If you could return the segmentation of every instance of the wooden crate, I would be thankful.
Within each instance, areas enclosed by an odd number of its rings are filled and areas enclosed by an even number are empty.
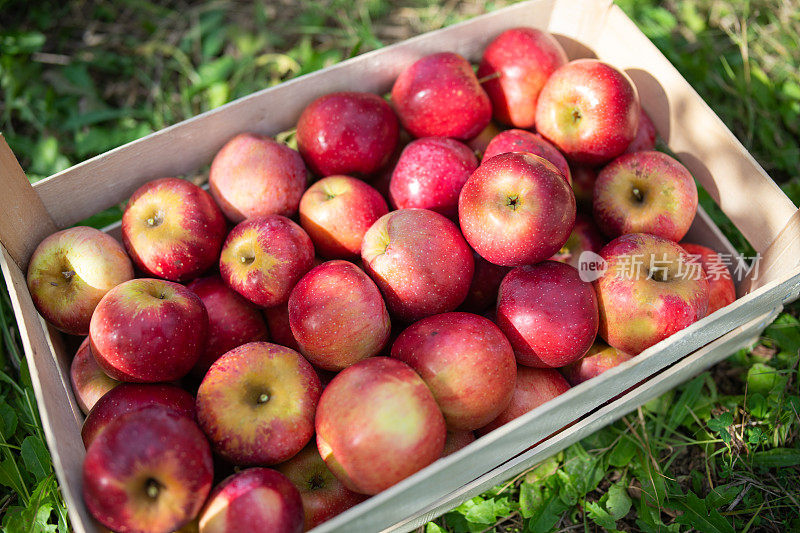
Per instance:
[[[108,152],[30,186],[6,143],[0,141],[0,198],[2,254],[0,258],[26,354],[46,436],[74,530],[80,533],[98,530],[81,499],[81,468],[84,452],[80,432],[83,417],[72,394],[68,374],[70,356],[60,333],[46,325],[35,310],[25,283],[25,267],[36,244],[47,235],[124,200],[143,183],[154,178],[191,173],[209,163],[216,151],[234,134],[249,131],[272,135],[292,127],[304,106],[319,95],[338,90],[387,91],[402,68],[425,54],[452,50],[476,61],[487,43],[504,29],[519,26],[541,27],[557,35],[571,58],[596,56],[626,70],[637,85],[644,106],[665,141],[762,257],[757,277],[750,277],[737,284],[738,301],[650,348],[632,360],[574,388],[315,529],[319,532],[409,530],[587,435],[755,339],[786,302],[800,295],[800,216],[797,209],[674,68],[621,11],[607,0],[532,0],[369,53],[241,99]],[[736,252],[701,209],[687,238],[723,253]],[[580,421],[560,431],[566,421]]]

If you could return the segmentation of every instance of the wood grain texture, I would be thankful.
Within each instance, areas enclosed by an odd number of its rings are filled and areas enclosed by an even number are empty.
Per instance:
[[[12,304],[30,373],[44,431],[61,491],[67,504],[71,524],[75,532],[96,531],[96,526],[82,501],[82,465],[85,452],[80,433],[83,417],[73,395],[69,379],[69,359],[71,354],[66,353],[58,332],[48,328],[36,310],[29,294],[24,274],[2,245],[0,264]],[[50,341],[55,336],[55,342]]]
[[[57,229],[53,221],[40,198],[34,190],[2,134],[0,134],[0,189],[2,193],[0,197],[0,241],[17,266],[25,270],[30,257],[38,243]]]

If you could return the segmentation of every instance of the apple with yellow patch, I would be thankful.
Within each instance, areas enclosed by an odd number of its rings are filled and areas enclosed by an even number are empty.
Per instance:
[[[97,304],[110,289],[134,277],[133,266],[120,243],[110,236],[96,229],[84,226],[78,226],[54,233],[43,240],[33,252],[27,271],[27,284],[32,300],[40,314],[52,325],[63,332],[75,335],[88,335],[91,317]]]
[[[446,435],[445,421],[430,390],[412,368],[397,359],[382,357],[374,357],[358,362],[339,373],[326,388],[320,400],[316,417],[317,446],[326,465],[348,489],[367,495],[375,494],[392,486],[440,458],[443,452]]]
[[[255,342],[243,345],[226,353],[211,366],[200,385],[197,395],[197,414],[198,422],[218,453],[225,459],[237,465],[271,465],[286,461],[300,451],[310,440],[314,432],[314,416],[322,389],[319,378],[311,364],[295,351],[272,343]]]
[[[76,400],[81,410],[86,414],[90,411],[97,401],[112,389],[122,382],[111,378],[102,371],[91,352],[91,348],[88,336],[80,345],[70,365],[70,380]]]
[[[286,476],[275,470],[266,468],[248,468],[226,478],[214,489],[200,514],[199,523],[199,533],[263,532],[278,533],[299,533],[303,531],[304,512],[301,498],[297,489]]]
[[[594,282],[600,314],[599,335],[611,346],[629,354],[635,355],[706,316],[709,303],[709,284],[698,265],[691,265],[687,253],[677,244],[667,239],[649,234],[635,233],[615,238],[599,252],[606,265],[605,273]]]
[[[291,290],[300,278],[312,267],[314,260],[314,248],[310,237],[299,225],[285,217],[278,215],[269,215],[247,219],[233,228],[224,243],[220,257],[220,274],[227,285],[250,301],[261,307],[271,307],[284,304],[288,301]]]
[[[148,275],[176,281],[185,281],[196,277],[216,264],[227,229],[225,218],[211,196],[201,188],[186,180],[175,178],[163,178],[146,183],[131,196],[122,218],[122,231],[123,243],[137,267]]]
[[[598,175],[593,192],[593,215],[600,229],[611,238],[628,233],[648,233],[678,242],[688,231],[696,214],[698,203],[698,193],[693,177],[681,163],[664,153],[655,151],[642,151],[623,155],[609,163]]]

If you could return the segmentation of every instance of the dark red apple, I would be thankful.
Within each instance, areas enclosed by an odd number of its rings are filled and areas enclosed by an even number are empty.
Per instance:
[[[376,494],[413,474],[441,457],[446,435],[445,422],[433,396],[421,378],[407,365],[395,359],[382,357],[374,357],[358,362],[339,373],[324,390],[317,410],[316,421],[317,443],[320,454],[328,467],[348,489],[364,494]]]
[[[486,318],[474,314],[454,312],[436,315],[425,318],[411,325],[397,338],[392,347],[391,356],[406,363],[420,375],[433,394],[450,429],[473,430],[483,426],[492,420],[507,407],[512,395],[516,374],[516,363],[511,345],[497,326]]]
[[[464,144],[449,138],[439,137],[428,137],[412,141],[403,151],[394,169],[390,183],[389,194],[391,204],[397,209],[414,208],[430,209],[451,219],[457,215],[458,196],[465,182],[478,165],[478,161],[472,150]]]
[[[354,264],[343,260],[325,262],[308,272],[293,289],[288,302],[290,328],[303,354],[312,364],[322,369],[336,371],[343,369],[360,360],[378,354],[387,342],[391,329],[390,318],[380,291],[370,277]]]
[[[606,241],[595,224],[592,218],[579,212],[576,216],[575,224],[572,232],[564,245],[550,260],[562,262],[570,265],[579,270],[580,259],[583,252],[589,251],[595,253],[599,253]]]
[[[169,532],[179,529],[193,520],[200,510],[211,488],[213,475],[212,455],[208,442],[193,420],[163,408],[154,406],[128,414],[113,421],[88,449],[83,464],[83,497],[89,511],[101,524],[114,531]]]
[[[338,480],[328,468],[320,455],[315,442],[311,442],[302,450],[290,460],[275,467],[282,473],[296,486],[302,499],[305,516],[305,530],[307,531],[365,500],[366,496],[350,491]]]
[[[478,158],[481,159],[486,149],[493,138],[502,131],[494,122],[490,121],[489,123],[477,136],[470,139],[465,142],[473,151]]]
[[[474,272],[467,297],[461,305],[459,309],[466,312],[481,313],[489,308],[496,306],[498,291],[503,278],[512,268],[501,266],[488,262],[476,253],[473,253],[474,261],[475,265]]]
[[[478,81],[469,62],[460,55],[448,51],[423,57],[404,69],[394,83],[391,94],[392,101],[403,125],[414,137],[449,137],[461,140],[468,140],[478,135],[491,120],[492,109],[490,100]]]
[[[378,191],[361,180],[348,176],[329,176],[312,185],[304,194],[300,203],[300,223],[312,240],[317,253],[327,258],[333,259],[340,258],[347,259],[359,256],[364,234],[375,221],[389,211],[385,200]]]
[[[594,186],[597,178],[597,168],[590,166],[571,162],[570,166],[572,178],[572,187],[578,208],[585,210],[590,213],[592,208]]]
[[[572,231],[576,210],[574,195],[560,171],[547,160],[529,153],[504,153],[484,161],[463,186],[459,200],[459,219],[464,236],[475,251],[488,261],[502,266],[516,266],[530,264],[549,258],[563,246]]]
[[[292,333],[288,316],[288,302],[287,304],[275,306],[264,310],[264,314],[266,319],[272,342],[292,349],[299,352],[300,348]]]
[[[152,406],[157,406],[169,409],[190,419],[195,421],[195,399],[190,393],[174,385],[164,384],[136,384],[126,383],[118,386],[99,399],[86,418],[82,427],[81,434],[84,445],[87,449],[92,441],[106,428],[109,423],[126,414]]]
[[[86,414],[90,411],[96,402],[114,387],[118,386],[121,382],[111,378],[104,373],[97,363],[92,353],[88,336],[80,345],[70,365],[70,380],[75,398],[81,410]]]
[[[119,285],[106,294],[96,308],[90,323],[91,349],[100,368],[110,377],[121,381],[138,382],[165,382],[178,380],[187,374],[197,362],[205,347],[208,328],[208,316],[201,299],[184,286],[172,282],[155,279],[135,279]]]
[[[268,340],[267,326],[261,313],[253,304],[227,286],[218,275],[193,280],[187,287],[201,299],[208,313],[209,321],[209,331],[205,349],[192,370],[197,375],[202,377],[214,361],[231,349],[249,342]]]
[[[517,378],[512,399],[508,407],[493,421],[477,431],[478,435],[482,436],[538,407],[570,389],[570,385],[557,370],[550,368],[534,368],[519,366],[517,370]]]
[[[304,109],[297,123],[297,142],[300,153],[314,173],[322,177],[341,174],[363,176],[375,173],[388,161],[398,141],[399,125],[397,117],[389,104],[378,95],[361,92],[334,92],[316,99]]]
[[[636,135],[624,153],[631,153],[639,151],[649,151],[655,149],[656,139],[657,133],[654,125],[648,114],[642,108]]]
[[[253,133],[242,133],[227,142],[215,156],[209,172],[209,190],[227,218],[236,223],[252,217],[276,214],[289,217],[295,214],[309,177],[307,169],[299,153],[289,147],[266,136]]]
[[[257,532],[284,533],[299,533],[303,531],[303,504],[298,490],[286,476],[275,470],[264,468],[247,468],[228,477],[215,487],[200,514],[199,521],[199,533],[253,533]]]
[[[576,162],[595,165],[606,162],[623,153],[632,142],[636,134],[640,113],[639,97],[634,84],[627,75],[617,68],[595,59],[578,59],[568,63],[554,72],[540,92],[536,110],[536,130],[555,145],[570,159]]]
[[[550,143],[539,135],[520,129],[511,129],[500,133],[492,139],[485,152],[483,158],[487,160],[502,153],[517,152],[528,152],[548,160],[559,170],[568,183],[572,183],[570,168],[564,156]]]
[[[709,303],[707,315],[728,305],[736,300],[736,290],[728,266],[722,261],[722,257],[713,250],[702,245],[687,243],[681,243],[682,248],[690,255],[692,262],[701,266],[709,285]]]
[[[533,28],[522,27],[507,30],[495,38],[486,48],[476,75],[481,79],[490,78],[482,83],[491,100],[495,119],[503,123],[519,128],[532,128],[535,122],[536,106],[540,91],[551,74],[567,62],[567,56],[562,47],[552,35],[544,31]]]
[[[227,230],[225,218],[211,196],[198,186],[186,180],[175,178],[163,178],[146,183],[131,196],[122,218],[122,236],[124,245],[136,266],[149,276],[165,278],[174,281],[184,281],[196,277],[215,265]]]
[[[232,229],[223,246],[220,258],[220,274],[226,284],[250,301],[261,307],[273,307],[287,302],[291,290],[300,278],[312,267],[314,259],[314,249],[311,239],[301,227],[287,218],[277,215],[269,215],[245,220]]]
[[[314,417],[321,390],[320,380],[313,368],[300,354],[286,347],[264,342],[256,342],[243,345],[226,353],[214,363],[204,377],[197,394],[197,414],[198,422],[218,453],[227,460],[238,465],[270,465],[286,461],[302,449],[310,440],[314,431]]]
[[[472,253],[457,227],[445,217],[432,211],[420,209],[405,209],[391,212],[378,220],[365,235],[361,252],[365,270],[376,283],[383,294],[390,311],[402,321],[411,322],[430,315],[453,310],[464,301],[468,291],[474,268]]]
[[[475,436],[473,431],[457,430],[448,430],[447,432],[443,454],[443,457],[447,456],[465,447],[475,441]]]
[[[497,324],[511,342],[518,362],[526,366],[555,368],[564,366],[582,357],[592,345],[598,330],[598,311],[597,298],[591,284],[582,280],[574,267],[558,262],[546,261],[535,265],[520,267],[513,270],[504,278],[499,291],[497,311]]]

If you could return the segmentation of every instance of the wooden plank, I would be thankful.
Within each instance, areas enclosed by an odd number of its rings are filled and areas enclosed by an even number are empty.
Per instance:
[[[34,392],[41,417],[42,425],[62,494],[66,502],[73,531],[79,533],[96,530],[94,522],[83,503],[81,475],[83,459],[85,452],[80,434],[83,417],[74,399],[69,380],[67,357],[62,351],[59,358],[54,352],[54,348],[63,348],[50,342],[45,324],[36,310],[28,292],[24,274],[3,245],[0,256],[0,263],[9,293],[32,380]]]
[[[718,117],[674,67],[619,8],[614,6],[610,12],[595,47],[598,56],[625,70],[635,82],[642,98],[643,106],[652,119],[660,135],[757,251],[765,252],[794,214],[797,208],[766,173]]]
[[[0,221],[0,239],[15,264],[24,270],[36,246],[47,236],[56,231],[55,225],[39,196],[35,192],[2,134],[0,132],[0,186],[3,192],[0,196],[0,212],[4,213]]]
[[[756,342],[765,326],[773,321],[779,312],[780,307],[749,322],[687,357],[625,394],[582,419],[562,432],[469,483],[421,511],[418,516],[412,517],[384,531],[410,531],[437,517],[463,502],[497,485],[522,473],[539,462],[617,420],[637,407],[666,392],[734,353],[739,349],[749,346]]]

